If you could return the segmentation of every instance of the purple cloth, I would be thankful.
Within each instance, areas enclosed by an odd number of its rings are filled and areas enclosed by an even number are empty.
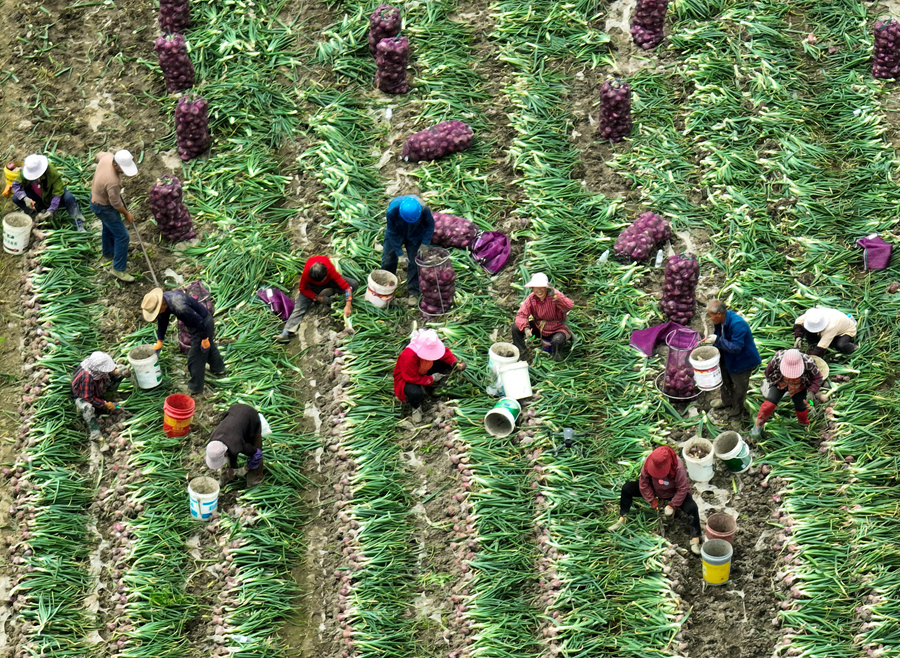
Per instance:
[[[684,326],[676,322],[671,321],[645,329],[633,331],[631,336],[630,345],[634,347],[647,356],[652,356],[656,346],[661,343],[665,343],[666,338],[675,330],[680,330],[685,334],[693,334],[695,338],[699,337],[697,333],[691,330],[686,330]]]
[[[496,274],[507,264],[511,251],[511,245],[510,238],[502,232],[492,231],[485,231],[469,246],[473,257],[489,274]]]
[[[873,233],[872,235],[857,240],[857,244],[864,249],[864,265],[866,270],[881,270],[887,268],[891,257],[892,249],[892,245],[886,242]]]
[[[290,316],[295,306],[294,301],[285,293],[279,289],[275,288],[264,288],[257,291],[258,297],[268,304],[273,312],[285,322]]]

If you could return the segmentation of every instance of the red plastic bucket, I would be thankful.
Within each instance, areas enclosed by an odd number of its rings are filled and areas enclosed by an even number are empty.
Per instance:
[[[733,538],[737,528],[736,521],[731,515],[724,513],[716,513],[708,516],[706,527],[706,535],[708,540],[717,539],[726,540],[729,544],[733,544]]]
[[[195,406],[195,402],[190,396],[183,394],[173,394],[166,398],[164,404],[164,417],[163,428],[166,435],[170,437],[179,437],[189,434],[191,421],[194,414]]]

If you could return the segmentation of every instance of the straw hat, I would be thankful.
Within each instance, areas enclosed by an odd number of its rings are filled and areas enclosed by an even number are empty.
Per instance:
[[[131,177],[137,175],[138,169],[134,162],[132,154],[127,150],[118,150],[113,157],[114,162],[120,167],[125,175]]]
[[[531,280],[524,286],[530,288],[545,288],[549,286],[549,281],[547,275],[539,272],[533,275]]]
[[[141,304],[144,318],[147,322],[151,322],[155,320],[159,314],[163,301],[163,292],[161,288],[155,288],[148,293],[144,297]]]
[[[796,349],[785,350],[780,366],[780,371],[783,376],[789,378],[797,378],[801,376],[804,370],[804,364],[800,350]]]
[[[212,441],[207,445],[205,461],[208,467],[213,470],[217,470],[223,467],[226,461],[227,455],[227,448],[225,444],[219,441]]]
[[[48,168],[49,164],[47,157],[39,154],[33,154],[25,157],[22,173],[24,179],[31,181],[38,180],[44,174]]]
[[[411,340],[409,346],[420,358],[429,361],[439,360],[444,355],[446,348],[435,331],[431,329],[425,330],[418,330],[414,332]]]
[[[803,325],[805,329],[811,333],[818,333],[824,330],[828,323],[828,319],[824,309],[818,308],[812,308],[805,313]]]

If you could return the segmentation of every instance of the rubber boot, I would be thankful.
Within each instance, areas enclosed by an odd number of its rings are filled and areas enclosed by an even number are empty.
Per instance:
[[[418,423],[422,422],[422,413],[421,408],[414,408],[411,415],[411,419],[414,423]]]
[[[265,480],[265,473],[263,464],[260,464],[257,468],[248,471],[246,477],[247,487],[248,489],[256,487]]]
[[[762,403],[757,418],[757,423],[763,424],[768,421],[771,416],[776,408],[775,404],[767,400]]]
[[[620,516],[617,522],[608,527],[607,530],[610,532],[616,532],[624,526],[626,522],[626,516]]]
[[[90,432],[89,436],[90,440],[99,440],[101,437],[101,433],[99,425],[97,420],[94,418],[89,421],[88,426]]]
[[[809,409],[802,411],[795,411],[798,420],[801,426],[809,426],[810,423],[809,418]]]

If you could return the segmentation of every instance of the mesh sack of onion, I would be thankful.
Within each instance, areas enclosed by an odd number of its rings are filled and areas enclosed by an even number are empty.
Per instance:
[[[183,187],[179,179],[170,175],[165,175],[156,181],[149,194],[149,202],[152,214],[163,237],[173,242],[193,239],[197,236],[193,229],[191,217],[188,209],[182,201]]]
[[[416,162],[430,160],[435,160],[470,148],[474,134],[472,128],[466,123],[456,120],[452,120],[439,123],[423,131],[411,135],[404,146],[401,156],[404,161]]]
[[[477,235],[477,226],[470,220],[453,215],[436,212],[433,215],[435,226],[431,243],[443,247],[468,248]]]
[[[397,36],[400,32],[401,28],[402,20],[401,14],[399,9],[387,4],[380,4],[370,16],[369,23],[368,45],[370,52],[373,56],[377,56],[377,44],[383,39]]]
[[[900,23],[891,19],[876,22],[873,33],[874,40],[872,73],[875,78],[895,78],[900,76]]]
[[[188,161],[201,155],[208,150],[211,142],[208,117],[208,102],[200,96],[193,98],[187,94],[181,98],[176,106],[175,113],[176,133],[179,155],[182,161]]]
[[[159,7],[159,24],[160,30],[164,33],[182,33],[191,26],[189,0],[160,0]]]
[[[621,260],[628,260],[636,262],[642,262],[647,260],[658,245],[673,237],[672,229],[667,221],[653,212],[646,212],[620,233],[614,245],[613,250],[616,257]]]
[[[375,84],[378,89],[389,94],[404,94],[408,92],[409,86],[406,80],[406,71],[409,59],[409,40],[405,37],[396,36],[380,40],[376,47],[376,63],[377,67],[375,79]]]
[[[600,112],[598,130],[600,137],[615,142],[619,142],[630,133],[632,126],[631,103],[631,88],[628,82],[619,79],[604,81],[600,91]]]
[[[182,34],[168,34],[157,39],[155,43],[155,50],[158,57],[159,64],[165,78],[167,91],[173,93],[184,91],[192,87],[195,79],[195,70],[188,54],[187,44]]]
[[[420,304],[420,309],[423,314],[431,316],[443,314],[451,310],[455,293],[455,272],[448,252],[444,249],[436,247],[423,246],[415,257],[419,272],[420,285],[422,296]]]
[[[664,38],[665,17],[669,0],[637,0],[636,6],[631,25],[631,33],[636,44],[643,49],[648,50],[657,46]]]
[[[683,324],[688,324],[694,313],[696,294],[696,286],[699,279],[699,262],[690,254],[677,254],[670,257],[666,263],[662,297],[660,303],[661,310],[670,320]]]

